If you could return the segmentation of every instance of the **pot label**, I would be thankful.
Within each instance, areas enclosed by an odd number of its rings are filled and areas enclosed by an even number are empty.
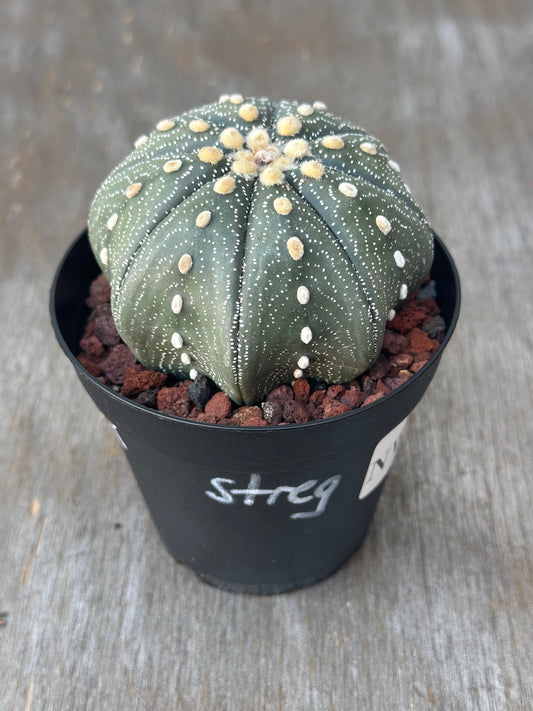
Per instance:
[[[375,448],[364,480],[358,496],[359,500],[363,499],[369,495],[385,478],[393,462],[397,449],[400,436],[405,426],[407,418],[404,418],[397,426],[381,439]]]
[[[210,482],[213,490],[205,490],[206,495],[213,500],[222,504],[235,504],[240,498],[245,506],[253,506],[257,498],[265,497],[267,506],[273,506],[281,496],[285,495],[288,502],[296,506],[308,505],[312,507],[304,511],[296,511],[290,515],[290,519],[305,519],[319,516],[323,513],[333,492],[337,487],[341,479],[340,475],[333,476],[319,483],[317,479],[308,480],[297,486],[280,485],[275,488],[261,488],[261,475],[257,473],[251,473],[246,489],[235,487],[236,481],[232,479],[221,477],[214,477]]]

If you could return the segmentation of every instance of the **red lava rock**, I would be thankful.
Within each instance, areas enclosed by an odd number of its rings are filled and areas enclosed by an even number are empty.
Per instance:
[[[339,401],[344,404],[349,406],[351,409],[355,409],[359,407],[365,399],[366,395],[362,391],[355,389],[348,389],[342,396]]]
[[[397,377],[400,378],[409,379],[411,375],[411,373],[410,371],[406,369],[403,369],[399,371]]]
[[[97,358],[103,355],[105,351],[104,345],[101,342],[96,335],[92,335],[83,337],[80,341],[80,345],[82,349],[85,353],[91,357],[95,357]]]
[[[316,407],[322,405],[326,396],[326,390],[317,390],[310,395],[310,403]]]
[[[391,391],[398,387],[408,380],[410,373],[408,377],[390,377],[385,378],[384,382],[388,387],[390,392]]]
[[[413,353],[418,353],[428,351],[431,353],[438,348],[439,344],[437,340],[429,338],[429,337],[425,332],[418,328],[413,328],[407,335],[409,346],[409,350]]]
[[[235,410],[231,417],[232,424],[241,425],[247,424],[248,421],[254,419],[262,419],[263,415],[263,412],[261,408],[257,406],[242,406]]]
[[[426,311],[427,315],[436,316],[440,314],[441,310],[433,298],[428,297],[419,300],[419,302],[423,307]]]
[[[214,424],[218,423],[219,421],[214,415],[203,412],[202,412],[197,416],[196,421],[199,422],[203,422],[207,423]]]
[[[136,363],[135,357],[130,350],[125,344],[121,343],[113,347],[103,364],[106,377],[114,384],[122,385],[124,381],[125,375],[128,369]]]
[[[346,391],[346,387],[341,384],[335,384],[328,387],[326,393],[326,397],[331,399],[335,399],[339,400]]]
[[[114,346],[119,344],[121,340],[119,333],[116,329],[114,321],[111,316],[100,316],[95,319],[95,333],[99,340],[105,345],[110,346]]]
[[[364,404],[365,406],[374,402],[382,398],[386,393],[381,392],[377,392],[370,395],[365,399]]]
[[[351,411],[351,407],[348,405],[336,400],[330,398],[326,398],[324,402],[323,409],[323,418],[337,416]]]
[[[311,417],[305,404],[297,400],[288,400],[283,407],[283,417],[286,422],[293,423],[301,423],[308,422]]]
[[[391,388],[381,379],[379,379],[376,383],[376,390],[375,388],[374,394],[379,393],[387,394],[391,392]]]
[[[408,368],[413,361],[413,355],[406,353],[401,353],[391,358],[391,363],[395,366],[402,368]]]
[[[184,383],[180,383],[178,386],[166,387],[162,387],[157,394],[157,409],[165,414],[169,414],[181,417],[187,417],[190,410],[190,401],[188,396],[187,387],[184,387]]]
[[[112,316],[111,305],[108,301],[103,303],[99,304],[94,308],[93,315],[95,319],[101,316]]]
[[[95,377],[99,377],[103,375],[104,372],[102,367],[85,354],[81,352],[77,357],[77,359],[80,363],[89,373]]]
[[[409,343],[408,339],[403,335],[386,330],[384,335],[382,347],[391,354],[393,355],[404,352],[408,349]]]
[[[362,391],[368,395],[373,394],[376,388],[376,382],[371,379],[367,374],[362,375],[360,380],[361,386]]]
[[[121,388],[121,393],[127,397],[130,397],[146,390],[152,389],[161,388],[165,382],[167,378],[166,374],[156,371],[145,369],[141,364],[136,364],[128,369],[125,375],[123,384]]]
[[[390,323],[389,327],[403,335],[407,334],[411,329],[419,325],[427,318],[428,312],[421,301],[415,299],[405,304],[396,314],[394,318]]]
[[[280,423],[282,419],[283,415],[283,408],[278,402],[274,401],[269,401],[267,402],[263,402],[261,406],[264,414],[264,417],[268,424],[274,425]]]
[[[267,426],[267,422],[261,418],[257,417],[256,418],[252,418],[242,423],[245,426]]]
[[[218,421],[217,424],[222,425],[232,425],[234,424],[231,419],[232,418],[223,418],[223,419]]]
[[[295,399],[306,404],[309,400],[310,392],[310,385],[308,381],[304,378],[298,378],[294,383],[293,387],[294,395]]]
[[[206,404],[204,410],[205,414],[215,418],[216,421],[230,417],[232,408],[230,399],[225,393],[220,391],[215,394]]]
[[[421,328],[430,338],[435,339],[441,339],[444,335],[446,329],[446,325],[445,321],[443,317],[439,315],[435,316],[426,318],[424,322],[422,323]]]
[[[427,362],[427,360],[420,360],[422,361],[417,361],[412,364],[410,368],[410,369],[413,373],[417,373]]]
[[[413,358],[413,362],[415,363],[421,361],[427,361],[431,355],[432,354],[428,351],[418,353],[414,354]]]
[[[384,355],[380,354],[377,359],[372,366],[367,372],[369,377],[373,380],[377,380],[384,377],[390,369],[390,363]]]
[[[102,303],[110,301],[111,295],[110,285],[105,276],[101,274],[90,284],[90,295],[86,302],[86,303],[89,308],[93,308]]]
[[[204,413],[203,412],[202,410],[199,406],[195,405],[191,410],[187,416],[187,419],[196,420],[199,415]]]
[[[152,408],[157,408],[157,396],[159,389],[152,388],[139,393],[134,399],[136,403]]]
[[[282,407],[286,402],[294,399],[294,392],[289,385],[281,385],[273,390],[267,395],[266,400],[268,402],[278,402]]]

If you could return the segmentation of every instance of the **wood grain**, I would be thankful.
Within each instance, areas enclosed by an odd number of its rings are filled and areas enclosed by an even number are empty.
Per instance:
[[[532,409],[533,242],[531,238],[533,18],[532,3],[519,0],[468,0],[446,3],[415,0],[292,2],[251,0],[119,2],[5,0],[0,11],[1,88],[0,293],[2,312],[0,536],[0,610],[10,612],[0,627],[0,709],[179,709],[185,711],[332,711],[407,709],[527,710],[533,707]],[[463,308],[459,326],[426,397],[412,416],[365,544],[337,575],[314,587],[280,597],[256,598],[213,590],[168,556],[161,544],[111,429],[87,398],[54,339],[47,314],[48,288],[61,254],[85,222],[91,197],[101,180],[159,118],[210,101],[225,92],[326,101],[330,109],[367,128],[385,141],[433,226],[452,250],[462,277]]]

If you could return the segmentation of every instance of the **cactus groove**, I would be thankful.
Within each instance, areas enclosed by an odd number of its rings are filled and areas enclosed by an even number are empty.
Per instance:
[[[388,316],[427,275],[433,258],[432,230],[399,175],[399,165],[389,158],[383,143],[363,130],[328,113],[323,103],[274,102],[235,95],[223,95],[218,102],[159,122],[152,133],[137,140],[135,150],[110,174],[96,194],[89,214],[89,239],[97,261],[111,283],[113,316],[121,336],[143,365],[181,376],[207,375],[237,403],[256,403],[273,387],[305,375],[333,383],[348,382],[369,367],[379,353]]]

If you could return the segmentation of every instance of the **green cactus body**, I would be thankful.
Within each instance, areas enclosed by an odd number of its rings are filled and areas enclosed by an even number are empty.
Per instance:
[[[378,355],[389,313],[425,278],[433,258],[432,231],[382,144],[368,133],[328,113],[325,106],[231,96],[183,115],[160,122],[153,133],[136,141],[136,149],[112,172],[96,194],[89,217],[89,238],[98,263],[111,283],[113,316],[121,336],[144,366],[179,375],[206,374],[237,403],[257,403],[272,387],[305,375],[332,383],[349,381],[368,368]]]

